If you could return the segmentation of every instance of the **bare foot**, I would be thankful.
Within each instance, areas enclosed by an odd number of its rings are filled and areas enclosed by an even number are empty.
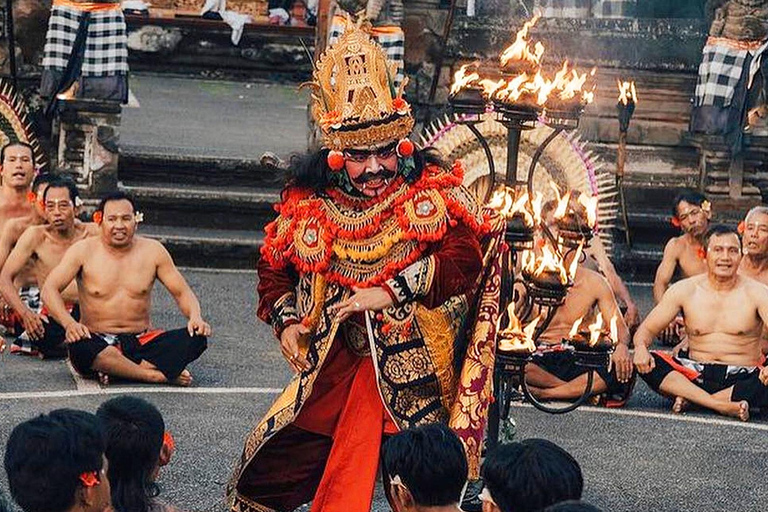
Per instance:
[[[183,370],[179,376],[173,381],[171,383],[179,386],[186,387],[191,386],[193,379],[191,373],[187,370]]]
[[[675,398],[672,408],[672,411],[676,414],[680,414],[686,411],[690,403],[684,398],[679,396]]]
[[[739,402],[725,402],[720,412],[723,414],[740,419],[740,420],[745,422],[749,420],[749,402],[743,400]]]
[[[745,422],[749,420],[749,403],[746,401],[742,401],[738,403],[738,417],[741,421]]]

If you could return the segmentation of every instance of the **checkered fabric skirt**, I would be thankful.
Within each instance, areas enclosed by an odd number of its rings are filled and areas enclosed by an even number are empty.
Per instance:
[[[128,56],[126,26],[122,12],[118,9],[111,11],[90,13],[84,56],[81,72],[81,76],[101,77],[128,73]],[[88,13],[65,6],[54,6],[50,17],[44,52],[43,68],[64,71],[73,52],[75,41],[82,18]]]
[[[393,79],[396,90],[402,84],[405,77],[404,68],[404,42],[405,36],[403,31],[398,27],[373,27],[372,32],[373,37],[383,49],[388,59],[397,64],[397,71]],[[333,45],[341,36],[344,32],[345,22],[344,18],[337,16],[333,17],[329,39],[329,45]]]
[[[613,18],[634,17],[636,14],[637,4],[637,0],[536,0],[534,4],[534,10],[541,12],[543,17],[566,18],[587,18],[591,17],[600,18]]]
[[[704,47],[702,61],[699,68],[697,85],[695,90],[696,106],[710,106],[727,107],[731,105],[736,87],[742,75],[744,64],[749,52],[719,44],[708,44]]]

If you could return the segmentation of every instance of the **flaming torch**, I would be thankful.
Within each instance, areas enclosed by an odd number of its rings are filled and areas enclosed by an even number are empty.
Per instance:
[[[617,109],[619,124],[619,136],[616,175],[616,181],[620,196],[621,207],[627,245],[631,247],[631,239],[629,229],[625,197],[622,184],[624,175],[626,158],[626,146],[627,134],[632,116],[635,110],[638,100],[635,83],[634,81],[617,81],[619,92],[619,96],[617,104]]]
[[[602,313],[598,313],[593,323],[586,325],[583,318],[576,319],[567,338],[563,343],[573,348],[576,361],[579,365],[592,368],[604,367],[609,364],[610,356],[618,339],[618,321],[616,315],[609,321],[609,328],[607,332]]]

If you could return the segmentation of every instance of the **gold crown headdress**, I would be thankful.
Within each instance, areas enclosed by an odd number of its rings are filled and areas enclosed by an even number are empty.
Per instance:
[[[393,85],[394,63],[389,63],[383,49],[358,25],[349,23],[340,39],[322,54],[313,73],[313,81],[307,84],[313,88],[312,101],[312,115],[321,128],[324,145],[329,149],[339,151],[352,148],[375,147],[407,137],[411,132],[414,122],[409,104],[402,98],[403,85],[396,91]]]

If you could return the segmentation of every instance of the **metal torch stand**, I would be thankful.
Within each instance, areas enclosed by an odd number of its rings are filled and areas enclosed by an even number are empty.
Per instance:
[[[534,173],[539,160],[548,146],[561,132],[578,128],[581,111],[551,112],[542,115],[539,111],[496,102],[492,107],[497,120],[507,128],[507,165],[504,184],[512,189],[526,188],[529,199],[533,197]],[[494,399],[489,409],[487,449],[492,450],[498,445],[500,422],[509,415],[511,402],[515,398],[521,398],[518,388],[533,406],[542,411],[552,414],[560,414],[572,411],[587,401],[591,394],[596,364],[593,357],[590,364],[582,364],[589,368],[587,384],[581,397],[564,407],[555,407],[542,403],[531,394],[525,380],[525,365],[531,361],[531,357],[521,357],[500,352],[497,345],[494,373]],[[519,317],[522,323],[528,322],[536,305],[545,314],[533,334],[536,342],[550,324],[558,308],[564,302],[570,282],[559,290],[538,288],[528,279],[518,279],[515,269],[518,251],[532,248],[533,236],[510,231],[509,224],[504,237],[508,248],[503,253],[500,310],[503,314],[514,297],[514,283],[522,281],[526,288],[526,301]],[[465,125],[472,132],[483,149],[488,160],[490,184],[489,196],[496,186],[496,174],[492,153],[488,143],[476,125],[482,121],[482,114],[486,112],[486,105],[451,104],[458,117],[458,122]],[[534,128],[540,119],[553,130],[536,150],[532,158],[525,181],[517,178],[519,153],[522,131]],[[556,241],[547,227],[543,222],[541,227],[556,247]],[[607,354],[599,359],[601,365],[607,364]],[[585,359],[576,354],[577,364]]]

